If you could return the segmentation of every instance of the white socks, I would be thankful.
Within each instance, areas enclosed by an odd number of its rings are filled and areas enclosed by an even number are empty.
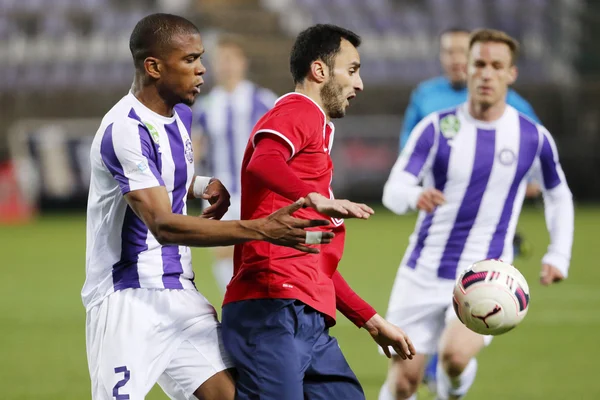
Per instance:
[[[213,274],[221,293],[225,293],[226,288],[232,277],[233,273],[233,260],[228,258],[221,259],[215,259],[212,266],[213,270]]]
[[[460,397],[465,396],[475,379],[477,368],[477,360],[473,358],[469,363],[461,375],[455,378],[450,378],[442,367],[440,362],[438,360],[437,369],[437,391],[438,399],[443,400],[447,400],[451,396]]]

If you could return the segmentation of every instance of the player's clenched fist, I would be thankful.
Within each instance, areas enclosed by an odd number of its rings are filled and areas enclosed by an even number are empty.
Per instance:
[[[208,218],[220,220],[227,211],[231,204],[230,199],[230,194],[220,180],[212,178],[201,197],[201,198],[209,202],[210,206],[204,209],[201,216],[204,218]]]
[[[433,212],[437,206],[442,205],[446,202],[445,198],[442,192],[434,188],[428,188],[423,191],[419,197],[417,204],[417,208],[426,212],[429,213]]]
[[[303,198],[294,203],[278,210],[265,219],[261,229],[266,241],[275,244],[294,248],[307,253],[319,254],[319,249],[314,247],[309,247],[304,244],[329,244],[334,236],[333,232],[313,231],[306,231],[305,228],[330,225],[328,220],[305,220],[292,217],[292,214],[303,206],[305,202]]]

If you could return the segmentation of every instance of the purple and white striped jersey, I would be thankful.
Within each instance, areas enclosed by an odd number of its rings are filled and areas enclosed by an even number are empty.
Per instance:
[[[176,105],[173,117],[168,118],[151,111],[130,93],[118,102],[104,117],[92,143],[91,152],[91,178],[87,212],[86,280],[82,292],[83,303],[88,309],[114,291],[130,288],[194,289],[190,249],[184,246],[170,245],[160,245],[147,227],[125,202],[124,195],[131,191],[164,185],[169,195],[173,213],[186,214],[186,204],[188,189],[194,176],[193,154],[190,136],[192,117],[190,108],[184,105]]]
[[[467,103],[456,108],[430,114],[415,127],[410,139],[393,168],[384,190],[383,204],[399,215],[415,208],[423,188],[434,187],[443,192],[447,203],[437,207],[433,213],[419,212],[415,232],[411,235],[402,265],[415,270],[417,275],[427,279],[453,279],[472,263],[487,258],[500,258],[510,263],[513,259],[512,242],[523,201],[528,177],[532,174],[540,175],[543,185],[546,219],[551,241],[548,251],[542,261],[558,268],[566,277],[571,256],[574,216],[572,197],[560,165],[554,141],[548,131],[509,106],[498,120],[488,123],[476,120],[469,114]]]
[[[209,161],[212,176],[218,177],[234,198],[240,195],[240,171],[245,149],[250,135],[257,121],[269,110],[273,107],[277,96],[267,89],[259,87],[248,81],[243,81],[230,93],[218,86],[211,90],[209,94],[199,99],[194,110],[195,120],[201,128],[203,134],[209,137]]]

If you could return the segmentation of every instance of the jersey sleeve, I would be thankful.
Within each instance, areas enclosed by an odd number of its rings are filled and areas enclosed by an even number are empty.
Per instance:
[[[559,162],[557,149],[549,132],[542,128],[540,132],[541,143],[537,165],[542,178],[544,199],[545,218],[550,238],[550,244],[546,253],[542,258],[542,262],[554,266],[567,278],[571,256],[574,230],[574,208],[572,196]]]
[[[259,181],[263,185],[270,190],[293,201],[295,201],[302,197],[306,197],[310,193],[318,191],[315,188],[298,178],[286,162],[289,158],[291,151],[282,139],[277,136],[270,136],[258,137],[255,150],[252,155],[251,159],[246,168],[246,172]],[[273,171],[277,171],[276,175]]]
[[[108,126],[101,140],[100,153],[104,165],[117,182],[123,195],[131,191],[165,185],[159,171],[160,157],[152,141],[150,134],[145,127],[138,123],[133,121],[124,123],[114,123]]]
[[[376,310],[351,289],[338,270],[332,275],[332,280],[334,284],[336,295],[336,308],[347,318],[360,328],[370,319],[376,314]]]
[[[319,126],[316,124],[322,123],[322,117],[319,115],[314,115],[302,109],[283,110],[274,112],[267,118],[265,118],[259,122],[260,125],[256,127],[252,140],[253,146],[256,146],[256,141],[257,135],[266,134],[271,134],[280,137],[289,147],[291,151],[290,160],[299,152],[309,144],[316,132],[319,132]],[[321,124],[320,132],[324,131]]]
[[[417,124],[394,166],[384,187],[382,202],[389,209],[398,214],[402,214],[415,209],[419,197],[423,190],[419,183],[423,175],[429,167],[432,151],[435,146],[436,140],[436,130],[434,114],[426,118]]]
[[[541,176],[544,188],[548,190],[552,189],[565,182],[565,178],[559,161],[558,154],[554,140],[548,131],[544,129],[540,129],[541,137],[541,147],[539,153],[538,165],[540,169],[539,174]]]

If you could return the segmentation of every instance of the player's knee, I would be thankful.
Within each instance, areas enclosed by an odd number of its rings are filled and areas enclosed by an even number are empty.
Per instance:
[[[447,374],[451,377],[457,377],[461,375],[461,374],[467,366],[471,358],[457,349],[445,349],[440,355],[442,366]]]
[[[396,381],[394,382],[393,391],[397,400],[404,400],[410,398],[417,390],[420,383],[419,377],[415,374],[403,374],[396,377]]]

